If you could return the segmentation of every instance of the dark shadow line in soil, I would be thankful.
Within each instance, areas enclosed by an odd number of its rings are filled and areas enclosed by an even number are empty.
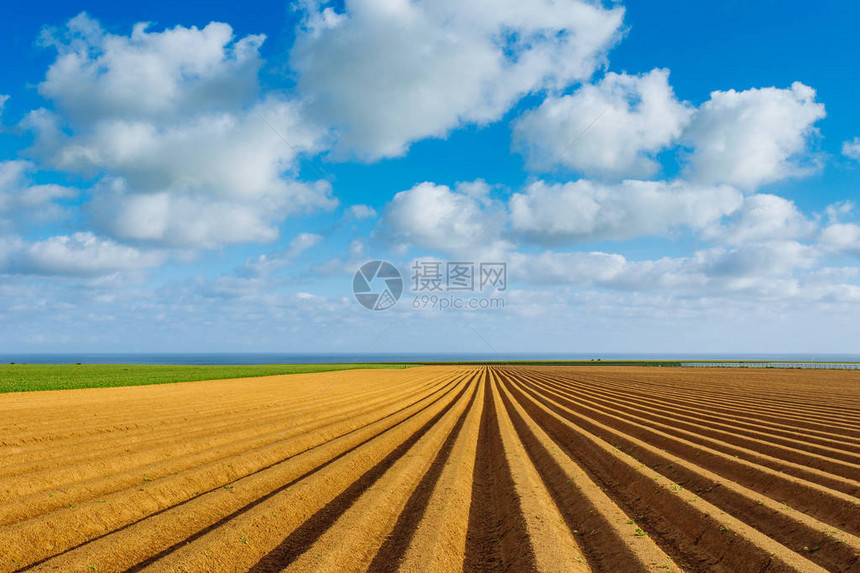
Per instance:
[[[525,537],[525,520],[515,492],[513,477],[504,453],[499,425],[493,397],[497,390],[490,375],[485,382],[485,391],[476,463],[473,478],[473,491],[470,509],[465,557],[463,570],[468,573],[499,571],[534,572],[537,568],[534,552]],[[495,374],[497,368],[491,368],[490,373]]]
[[[426,511],[429,500],[442,473],[446,464],[450,458],[451,452],[477,396],[476,390],[470,398],[466,408],[457,421],[436,456],[433,462],[411,495],[391,532],[376,554],[368,567],[368,571],[372,573],[386,573],[396,571],[397,564],[401,561],[413,538],[418,526]]]
[[[151,513],[142,518],[68,548],[63,551],[45,558],[16,570],[15,573],[30,570],[43,564],[48,561],[69,553],[93,542],[134,526],[146,520],[187,504],[197,499],[242,479],[264,472],[308,452],[326,444],[321,443],[260,468],[230,482],[202,492],[181,502]],[[127,569],[125,573],[136,572],[160,558],[213,529],[227,519],[226,518],[177,543],[131,568]],[[356,448],[352,448],[347,451],[302,475],[288,484],[280,487],[279,491],[312,474]],[[381,418],[377,422],[395,415],[426,399],[427,395]],[[259,500],[255,501],[231,514],[230,518],[242,513],[255,505]],[[437,400],[441,398],[452,390],[458,381],[452,381],[433,393],[440,391],[447,386],[454,385],[442,394]],[[363,428],[355,428],[333,439],[347,436]],[[403,422],[429,406],[429,404],[403,420]],[[375,437],[374,436],[354,447],[359,447]]]
[[[389,469],[460,400],[469,385],[465,385],[460,391],[444,408],[380,461],[285,538],[282,542],[259,561],[248,571],[252,573],[261,573],[273,571],[279,571],[288,566],[317,541],[328,528],[370,487]]]

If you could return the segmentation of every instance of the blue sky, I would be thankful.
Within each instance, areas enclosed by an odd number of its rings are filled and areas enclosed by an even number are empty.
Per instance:
[[[860,218],[855,204],[860,158],[856,32],[860,8],[851,2],[530,2],[503,0],[467,3],[375,0],[340,3],[191,4],[31,3],[0,23],[0,347],[9,352],[261,351],[352,352],[855,352],[860,327]],[[415,310],[409,290],[391,310],[367,311],[352,296],[353,273],[364,261],[391,260],[407,278],[415,260],[506,262],[509,278],[505,292],[472,294],[504,298],[504,310]]]

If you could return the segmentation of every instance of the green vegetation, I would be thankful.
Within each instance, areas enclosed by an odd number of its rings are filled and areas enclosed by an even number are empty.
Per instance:
[[[377,368],[399,369],[428,364],[405,362],[399,363],[290,364],[274,365],[118,365],[112,364],[44,365],[12,364],[0,365],[0,393],[12,392],[144,385],[209,380],[356,369]],[[701,360],[594,360],[548,361],[443,361],[431,363],[438,365],[492,365],[553,366],[597,366],[679,367],[685,364],[705,363],[710,364],[715,361]],[[726,364],[756,364],[756,361],[721,361]]]
[[[16,364],[0,365],[0,393],[12,392],[129,386],[276,375],[357,369],[380,368],[400,369],[415,365],[396,364],[392,363],[372,364],[353,363],[349,364],[297,364],[275,365],[115,365],[111,364],[81,365],[38,365]]]

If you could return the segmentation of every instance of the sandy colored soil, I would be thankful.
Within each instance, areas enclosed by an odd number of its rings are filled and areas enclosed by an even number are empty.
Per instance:
[[[151,386],[0,395],[0,571],[270,572],[435,571],[573,572],[658,571],[772,572],[860,571],[860,372],[602,367],[468,367],[432,366],[402,370],[363,370]]]

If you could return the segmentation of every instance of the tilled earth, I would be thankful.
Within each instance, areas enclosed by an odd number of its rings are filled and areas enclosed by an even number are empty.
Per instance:
[[[402,370],[363,370],[151,386],[0,395],[0,571],[417,571],[625,571],[800,571],[860,571],[860,376],[857,372],[601,367],[526,367],[432,366]]]

